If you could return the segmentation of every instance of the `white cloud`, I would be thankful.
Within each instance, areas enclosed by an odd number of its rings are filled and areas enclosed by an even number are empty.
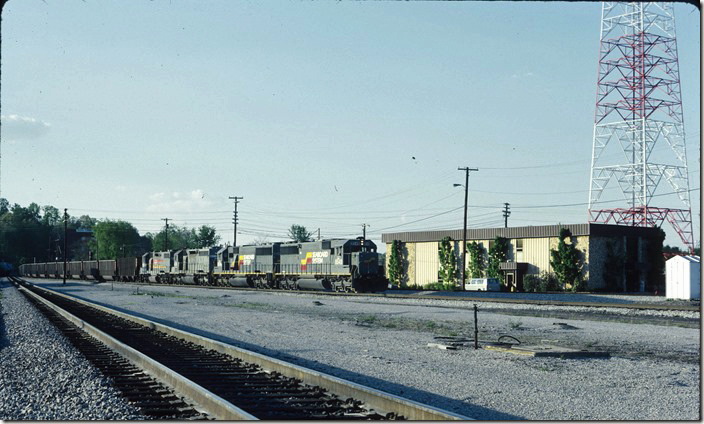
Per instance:
[[[0,115],[0,130],[3,140],[8,141],[15,141],[33,139],[41,137],[50,129],[51,125],[39,119],[11,114],[13,115]]]
[[[114,187],[114,190],[120,192],[125,192],[127,191],[127,187],[123,185],[118,185]]]
[[[153,194],[148,197],[151,203],[147,208],[147,212],[188,212],[210,210],[213,208],[213,202],[208,199],[205,193],[202,189],[196,189],[187,193],[181,192],[173,192],[169,195],[162,192]]]
[[[534,76],[534,73],[532,72],[525,72],[521,74],[516,73],[512,74],[511,77],[512,79],[525,78],[529,78]]]

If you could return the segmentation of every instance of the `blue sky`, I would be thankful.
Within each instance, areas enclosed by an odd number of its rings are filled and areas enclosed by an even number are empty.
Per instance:
[[[586,222],[598,56],[601,3],[483,2],[386,2],[110,1],[10,0],[2,10],[2,138],[1,191],[11,203],[51,204],[77,215],[129,220],[143,233],[159,231],[166,217],[179,226],[215,225],[225,241],[232,241],[232,203],[227,196],[244,196],[239,206],[238,244],[256,239],[282,240],[291,224],[301,224],[325,237],[361,236],[362,223],[369,224],[368,233],[379,245],[381,232],[461,228],[463,198],[461,165],[480,168],[470,176],[469,227],[503,227],[503,202],[511,203],[510,226]],[[700,13],[692,5],[676,4],[675,8],[691,188],[700,188]],[[699,190],[692,192],[695,239],[699,240]],[[681,207],[675,196],[661,196],[661,206]],[[603,200],[620,199],[619,190],[606,191]],[[682,244],[669,229],[667,244]],[[664,183],[657,193],[669,192]]]

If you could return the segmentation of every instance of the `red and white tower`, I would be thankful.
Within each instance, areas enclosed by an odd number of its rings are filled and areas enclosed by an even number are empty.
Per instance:
[[[602,10],[601,37],[589,200],[589,221],[634,226],[660,226],[666,220],[672,225],[690,250],[694,249],[693,240],[689,187],[675,27],[672,3],[604,2]],[[624,198],[622,207],[603,209],[599,207],[600,199],[612,179],[617,183]],[[655,193],[662,179],[669,183],[669,189]]]

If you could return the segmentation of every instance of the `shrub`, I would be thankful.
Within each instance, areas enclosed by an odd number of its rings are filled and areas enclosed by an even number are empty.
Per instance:
[[[495,239],[493,244],[489,250],[488,257],[487,278],[498,278],[503,286],[505,282],[505,276],[500,270],[500,262],[507,262],[507,254],[509,246],[508,238],[497,236]]]
[[[388,269],[389,277],[389,281],[394,285],[404,288],[403,269],[404,265],[403,262],[402,243],[398,240],[393,240],[391,246],[391,252],[390,252]]]
[[[485,252],[481,244],[476,242],[467,243],[467,252],[469,255],[469,267],[466,273],[472,278],[484,278],[486,265]]]
[[[535,274],[529,274],[524,276],[523,283],[523,287],[525,292],[537,292],[541,291],[541,288],[543,284],[542,280],[539,275]]]
[[[459,288],[453,283],[434,282],[436,283],[431,283],[422,287],[423,290],[447,291],[455,291]]]
[[[533,274],[524,275],[523,286],[525,292],[539,292],[558,291],[562,291],[563,289],[555,274],[544,271],[539,274],[541,275]]]
[[[566,228],[561,228],[559,234],[559,242],[556,250],[551,250],[550,253],[551,258],[550,263],[558,279],[565,284],[570,284],[574,290],[577,286],[577,282],[580,276],[582,265],[580,259],[580,253],[576,248],[574,243],[567,244],[565,240],[570,240],[573,234]]]
[[[439,276],[441,281],[455,285],[457,278],[457,260],[452,248],[452,239],[449,237],[445,237],[440,241],[438,256],[439,254]]]
[[[560,281],[556,275],[556,274],[544,271],[541,273],[541,277],[545,283],[544,284],[544,291],[563,291],[564,288]]]

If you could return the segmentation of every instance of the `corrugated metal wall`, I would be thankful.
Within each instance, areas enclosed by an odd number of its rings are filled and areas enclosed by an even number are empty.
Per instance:
[[[542,271],[550,271],[550,267],[549,263],[550,259],[550,248],[551,238],[530,238],[526,239],[523,239],[523,257],[521,262],[526,262],[530,264],[527,271],[528,274],[538,274]]]
[[[436,282],[438,281],[439,259],[438,253],[439,243],[437,242],[427,242],[425,243],[416,243],[415,262],[415,283],[421,285]]]

